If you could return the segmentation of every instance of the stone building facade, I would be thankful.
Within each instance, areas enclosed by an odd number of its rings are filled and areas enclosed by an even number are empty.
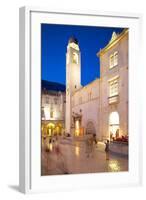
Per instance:
[[[101,137],[106,137],[110,135],[110,133],[115,135],[117,130],[119,135],[128,135],[128,30],[126,29],[119,35],[113,34],[111,40],[107,46],[98,53],[100,60],[100,74],[101,72],[100,81],[100,125],[99,132],[101,133]]]
[[[42,93],[41,98],[42,96],[41,110],[42,128],[42,136],[46,136],[61,135],[64,133],[65,129],[65,97],[66,99],[65,92],[65,86],[57,83],[48,82],[46,81],[42,81]]]
[[[99,140],[115,137],[123,136],[128,135],[128,29],[124,29],[123,32],[118,35],[114,32],[113,33],[111,39],[107,45],[96,54],[100,60],[100,77],[83,87],[81,84],[81,62],[80,51],[79,47],[78,42],[74,37],[70,39],[67,47],[66,60],[66,123],[66,132],[70,133],[74,136],[82,136],[86,134],[95,134]]]

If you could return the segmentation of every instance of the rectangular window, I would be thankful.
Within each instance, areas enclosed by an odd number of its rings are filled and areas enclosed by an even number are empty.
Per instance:
[[[118,87],[119,89],[118,84],[118,79],[116,79],[114,80],[109,82],[109,97],[115,96],[118,95],[118,91],[119,93],[118,89],[119,91]]]
[[[113,68],[114,64],[114,55],[112,55],[114,54],[110,55],[110,68]]]
[[[109,67],[110,69],[118,65],[118,53],[116,50],[114,53],[110,55],[109,62]]]
[[[53,116],[54,112],[52,111],[50,111],[50,118],[51,118],[55,117]]]
[[[118,51],[114,52],[114,66],[118,65],[118,52],[116,52]]]

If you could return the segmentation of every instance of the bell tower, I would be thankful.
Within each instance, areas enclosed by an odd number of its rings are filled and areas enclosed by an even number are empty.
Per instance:
[[[72,119],[72,105],[71,98],[74,93],[79,89],[81,88],[81,60],[80,51],[77,39],[76,39],[73,37],[72,36],[69,40],[67,47],[66,60],[66,131],[67,133],[71,133]]]

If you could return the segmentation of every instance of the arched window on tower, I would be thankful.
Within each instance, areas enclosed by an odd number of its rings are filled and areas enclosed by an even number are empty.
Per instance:
[[[73,52],[73,63],[78,64],[78,54],[75,52]]]

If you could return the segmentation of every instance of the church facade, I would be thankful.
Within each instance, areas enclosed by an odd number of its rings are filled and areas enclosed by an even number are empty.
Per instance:
[[[96,134],[96,137],[100,140],[107,139],[124,136],[128,136],[128,29],[124,29],[120,34],[113,33],[111,39],[107,45],[96,54],[100,60],[100,77],[94,80],[86,86],[81,86],[81,54],[78,42],[75,38],[70,38],[67,48],[66,59],[66,103],[65,126],[65,131],[73,136],[83,136],[87,134]]]

